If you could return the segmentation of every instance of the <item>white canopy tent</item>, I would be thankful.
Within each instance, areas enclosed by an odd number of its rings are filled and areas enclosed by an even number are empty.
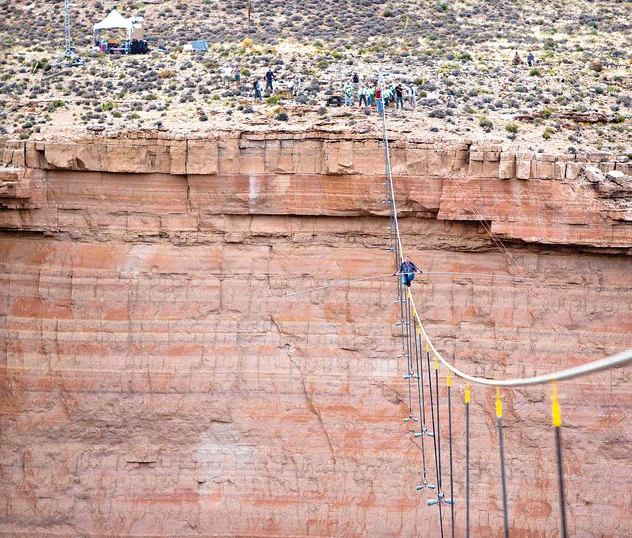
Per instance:
[[[102,21],[93,26],[93,43],[96,43],[96,35],[98,31],[109,29],[125,29],[127,33],[126,39],[138,38],[142,37],[142,24],[144,20],[142,17],[138,17],[126,18],[121,15],[115,7]]]

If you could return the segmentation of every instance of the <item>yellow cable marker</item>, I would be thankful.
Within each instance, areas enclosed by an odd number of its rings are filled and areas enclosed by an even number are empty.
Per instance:
[[[429,345],[427,341],[426,343],[425,346],[425,350],[427,354],[429,350]]]
[[[470,384],[466,383],[465,394],[465,403],[470,403],[470,392],[469,385]]]
[[[496,387],[496,409],[497,417],[500,418],[502,417],[502,405],[500,397],[500,387]]]
[[[450,373],[448,370],[447,377],[447,386],[449,387],[451,386],[451,382]]]
[[[554,380],[552,383],[551,397],[552,411],[552,422],[554,427],[560,427],[562,422],[561,421],[561,412],[558,397],[557,384]]]
[[[439,363],[437,358],[435,356],[435,370],[438,370],[438,367]]]
[[[417,334],[421,334],[421,327],[419,326],[417,326]]]

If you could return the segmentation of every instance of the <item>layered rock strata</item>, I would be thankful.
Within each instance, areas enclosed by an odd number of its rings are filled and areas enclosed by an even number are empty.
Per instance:
[[[388,212],[383,203],[384,149],[377,136],[313,131],[304,133],[222,133],[206,139],[176,139],[163,132],[59,141],[7,142],[2,156],[6,166],[0,172],[2,361],[1,536],[390,536],[438,535],[438,513],[415,488],[423,472],[421,446],[402,419],[409,414],[405,363],[401,362],[395,282],[391,279],[362,282],[290,298],[283,294],[358,277],[392,272],[394,260],[388,250]],[[632,347],[630,250],[632,246],[631,163],[603,154],[563,156],[514,152],[493,142],[411,140],[394,137],[391,154],[403,244],[423,270],[515,274],[518,265],[532,280],[527,283],[445,276],[418,278],[412,288],[419,311],[438,347],[463,370],[485,377],[528,376],[578,364]],[[632,536],[631,492],[632,395],[629,370],[621,369],[561,384],[569,522],[573,536]],[[557,535],[556,469],[546,386],[503,392],[511,535],[537,538]],[[476,536],[501,535],[502,521],[493,392],[474,387],[472,410],[472,527]],[[455,535],[464,536],[464,414],[461,382],[453,381],[453,394]],[[434,456],[426,445],[427,473],[436,482]],[[446,406],[445,372],[441,371],[441,405]],[[444,458],[444,487],[450,482]],[[442,431],[448,427],[442,407]]]

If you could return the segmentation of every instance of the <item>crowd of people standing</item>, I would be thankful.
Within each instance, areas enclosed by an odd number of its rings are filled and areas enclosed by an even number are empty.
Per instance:
[[[415,84],[411,83],[397,82],[387,83],[381,84],[379,80],[372,80],[361,84],[357,75],[354,75],[351,83],[344,84],[345,106],[353,106],[357,102],[359,107],[370,107],[375,105],[381,114],[384,107],[395,106],[395,108],[404,110],[407,106],[411,108],[416,108],[417,104],[417,90]]]
[[[355,73],[348,80],[333,86],[327,94],[336,96],[336,88],[340,95],[334,102],[340,101],[350,107],[357,106],[366,108],[375,106],[380,114],[384,107],[393,106],[398,109],[417,108],[417,90],[414,83],[404,81],[384,83],[377,78],[361,81],[359,74]],[[279,95],[282,91],[289,100],[298,96],[302,90],[302,80],[300,74],[295,78],[279,79],[270,67],[262,79],[256,77],[252,83],[253,98],[257,101],[262,101],[264,93],[270,96]],[[265,81],[265,87],[262,87],[262,81]]]

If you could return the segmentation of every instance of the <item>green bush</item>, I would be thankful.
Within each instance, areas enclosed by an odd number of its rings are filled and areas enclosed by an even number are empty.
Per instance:
[[[548,127],[543,131],[542,136],[542,137],[544,140],[548,140],[552,137],[550,136],[556,132],[556,130],[555,129]]]
[[[552,115],[552,111],[549,109],[545,109],[543,110],[542,111],[542,118],[547,119]]]
[[[540,76],[541,74],[541,72],[539,68],[535,68],[535,67],[531,69],[529,73],[530,76]]]
[[[385,18],[389,18],[394,16],[393,11],[389,9],[388,8],[383,11],[383,15]]]
[[[487,132],[491,131],[493,128],[493,123],[485,116],[481,116],[479,119],[479,126],[481,127]]]
[[[547,38],[544,43],[544,49],[547,50],[554,50],[556,49],[558,45],[556,41],[551,38]]]
[[[34,60],[31,64],[31,68],[34,70],[44,70],[46,71],[51,69],[48,59],[36,59],[38,60]]]
[[[510,123],[505,126],[505,128],[508,132],[513,133],[517,133],[519,129],[518,125],[514,124],[515,123]]]

